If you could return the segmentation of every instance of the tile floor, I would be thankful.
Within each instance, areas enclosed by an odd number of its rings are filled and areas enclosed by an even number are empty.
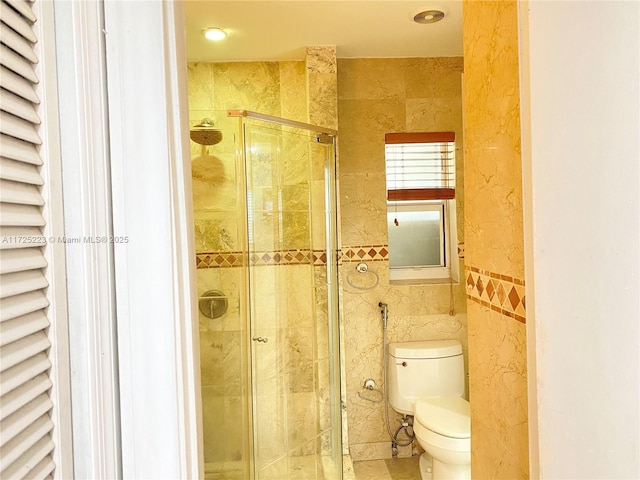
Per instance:
[[[344,456],[344,480],[420,480],[419,467],[419,456],[405,458],[361,461],[351,463],[349,456]],[[296,457],[291,471],[282,474],[268,475],[266,471],[262,477],[271,480],[313,480],[329,478],[335,478],[335,474],[331,472],[331,468],[325,463],[323,476],[316,473],[314,457]],[[205,480],[246,480],[246,474],[239,469],[209,472],[205,473]],[[306,471],[303,467],[305,459],[314,460]]]
[[[356,480],[420,480],[419,465],[419,456],[411,456],[413,457],[403,458],[378,460],[362,461],[353,462]]]

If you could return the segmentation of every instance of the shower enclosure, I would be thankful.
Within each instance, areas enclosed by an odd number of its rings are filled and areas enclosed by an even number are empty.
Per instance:
[[[247,111],[191,111],[192,165],[198,274],[205,479],[245,479],[337,480],[342,478],[338,340],[335,174],[335,131]]]

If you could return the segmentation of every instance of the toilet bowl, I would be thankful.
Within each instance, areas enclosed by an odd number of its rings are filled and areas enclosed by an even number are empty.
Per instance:
[[[420,463],[420,472],[422,480],[469,480],[471,459],[470,420],[469,402],[463,398],[465,389],[463,356],[460,342],[453,340],[436,340],[432,341],[391,343],[388,352],[389,405],[398,413],[414,416],[413,427],[417,441],[426,452]]]
[[[469,404],[465,399],[458,397],[432,397],[418,400],[415,405],[414,432],[419,444],[431,458],[432,478],[439,480],[443,479],[452,480],[469,480],[471,456],[470,449],[470,427]],[[421,470],[421,477],[426,480],[424,473]]]

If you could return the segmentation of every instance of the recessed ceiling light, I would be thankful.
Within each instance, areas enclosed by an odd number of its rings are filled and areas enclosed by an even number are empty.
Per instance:
[[[420,23],[424,24],[433,23],[437,22],[443,19],[445,15],[444,12],[437,10],[427,10],[429,11],[424,11],[417,14],[412,18],[416,23]]]
[[[204,30],[204,36],[209,40],[213,41],[217,41],[225,39],[227,37],[227,33],[222,29],[217,27],[212,27],[214,28],[208,28]]]

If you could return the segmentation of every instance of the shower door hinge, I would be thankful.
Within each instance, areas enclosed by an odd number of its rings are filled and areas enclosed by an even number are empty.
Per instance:
[[[317,137],[317,142],[323,144],[332,144],[333,142],[333,136],[328,134],[323,133],[319,133]]]

